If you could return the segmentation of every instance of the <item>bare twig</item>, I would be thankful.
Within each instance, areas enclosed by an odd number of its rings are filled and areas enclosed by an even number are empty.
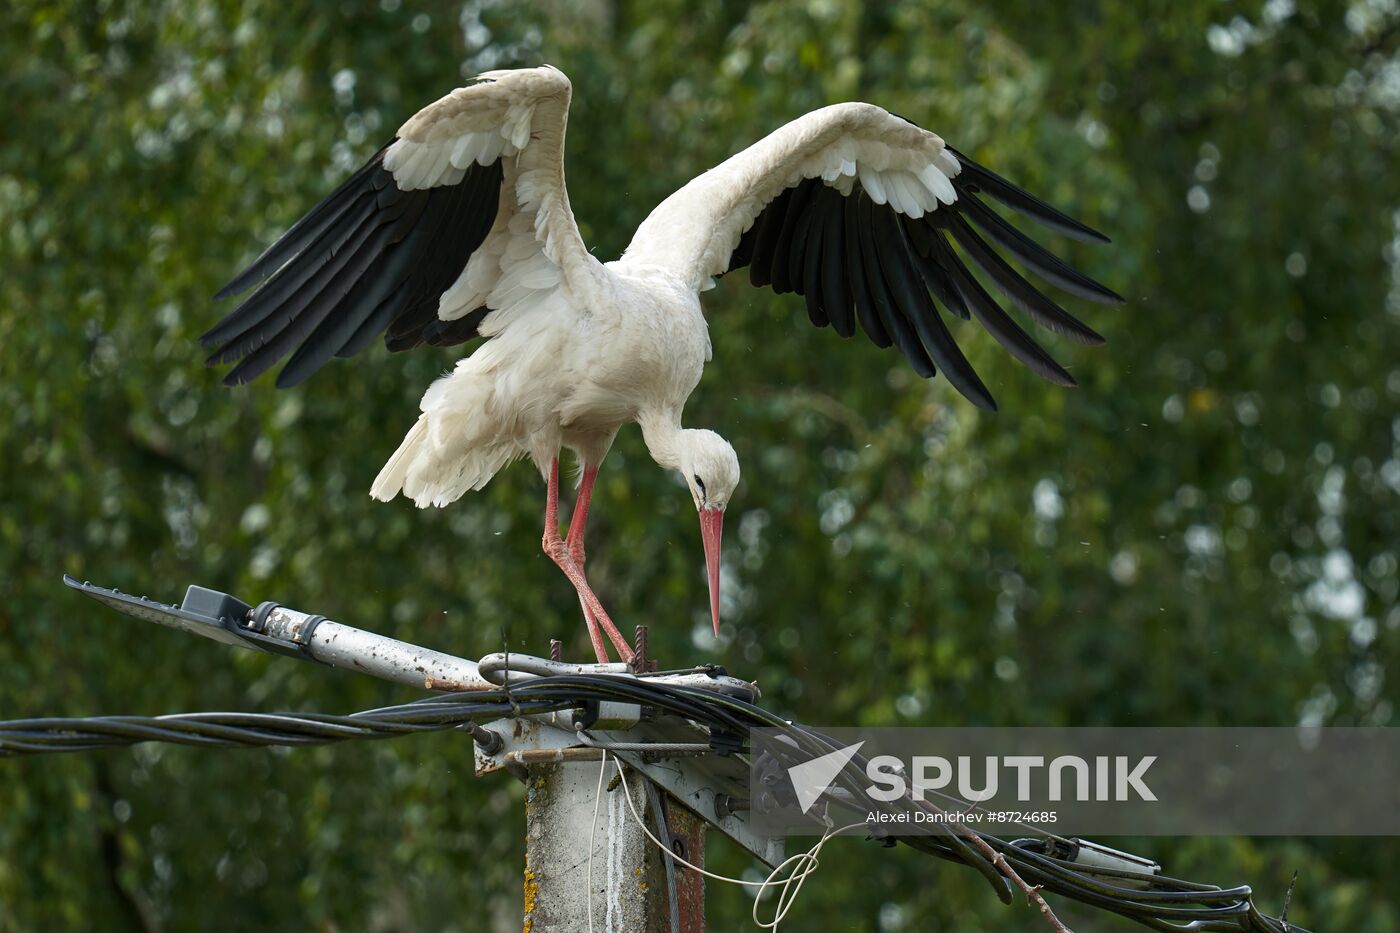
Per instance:
[[[1285,894],[1285,898],[1282,910],[1279,919],[1282,925],[1285,933],[1289,933],[1293,929],[1287,920],[1288,912],[1291,904],[1291,900],[1298,878],[1298,872],[1295,870]]]
[[[1029,884],[1018,874],[1001,853],[992,848],[980,835],[959,823],[954,822],[954,828],[962,835],[997,868],[1000,873],[1023,892],[1029,905],[1036,906],[1056,933],[1074,933],[1055,914],[1040,892],[1042,886]]]
[[[953,832],[965,839],[995,868],[998,873],[1022,892],[1026,898],[1028,905],[1035,906],[1057,933],[1074,933],[1056,915],[1040,893],[1042,886],[1029,884],[1015,870],[1001,853],[995,849],[978,833],[970,829],[959,820],[944,820],[944,825],[951,825]],[[905,798],[918,807],[936,814],[947,812],[923,798],[916,799],[906,791]],[[976,804],[970,801],[966,812],[975,808]]]

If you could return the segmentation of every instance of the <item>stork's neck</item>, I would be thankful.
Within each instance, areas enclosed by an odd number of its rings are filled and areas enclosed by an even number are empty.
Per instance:
[[[650,411],[641,413],[637,421],[642,431],[644,440],[651,455],[657,464],[666,469],[678,470],[682,469],[680,454],[681,427],[679,413],[674,411]]]

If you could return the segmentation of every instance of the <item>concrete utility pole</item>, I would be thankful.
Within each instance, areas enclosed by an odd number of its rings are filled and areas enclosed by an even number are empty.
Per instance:
[[[705,823],[637,771],[628,768],[626,793],[617,778],[617,758],[610,758],[604,771],[602,797],[597,798],[601,751],[576,747],[564,761],[532,764],[527,767],[526,819],[527,823],[523,926],[525,933],[582,933],[589,930],[589,905],[592,901],[592,930],[598,933],[704,933],[704,877],[673,861],[675,892],[674,909],[666,863],[670,861],[637,823],[623,794],[630,792],[632,806],[653,834],[661,838],[655,814],[657,803],[665,810],[667,831],[673,852],[695,864],[703,866]],[[589,834],[593,839],[591,889],[589,883]]]

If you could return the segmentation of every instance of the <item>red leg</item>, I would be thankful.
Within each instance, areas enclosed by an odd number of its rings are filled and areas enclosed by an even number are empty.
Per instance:
[[[586,556],[584,546],[584,537],[589,506],[597,469],[585,467],[566,537],[566,541],[570,555],[579,569],[586,575]],[[580,607],[590,631],[597,626],[597,621],[586,602],[580,594]]]
[[[552,462],[547,486],[547,499],[545,523],[542,544],[543,550],[573,580],[565,563],[571,563],[571,559],[565,557],[568,547],[560,537],[558,529],[558,476],[559,468],[557,458]],[[608,663],[605,643],[595,621],[585,609],[585,623],[599,663]],[[581,603],[583,598],[580,592]]]
[[[584,573],[586,556],[584,542],[589,506],[598,471],[596,466],[585,467],[566,539],[570,554],[581,573]],[[634,651],[605,613],[593,616],[594,623],[600,624],[604,632],[613,643],[623,660],[630,660]],[[581,605],[586,616],[592,615],[588,603],[581,598]]]
[[[581,570],[585,567],[586,558],[584,544],[588,511],[595,482],[598,471],[598,467],[585,467],[573,512],[566,540],[572,557]]]
[[[561,569],[574,585],[578,593],[595,652],[600,664],[608,662],[605,644],[599,631],[600,626],[612,641],[623,661],[630,661],[634,653],[613,623],[589,585],[580,566],[575,562],[568,543],[558,534],[558,462],[556,458],[552,463],[548,482],[546,522],[542,545],[544,550]],[[586,520],[585,506],[583,516]]]

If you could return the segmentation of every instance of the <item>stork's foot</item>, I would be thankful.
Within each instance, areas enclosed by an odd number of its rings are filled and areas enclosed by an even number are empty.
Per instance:
[[[575,586],[593,647],[599,663],[609,663],[604,634],[611,641],[622,661],[630,663],[635,653],[627,641],[616,627],[588,583],[581,566],[575,559],[570,545],[556,534],[551,538],[547,536],[543,543],[545,551],[560,568]]]

